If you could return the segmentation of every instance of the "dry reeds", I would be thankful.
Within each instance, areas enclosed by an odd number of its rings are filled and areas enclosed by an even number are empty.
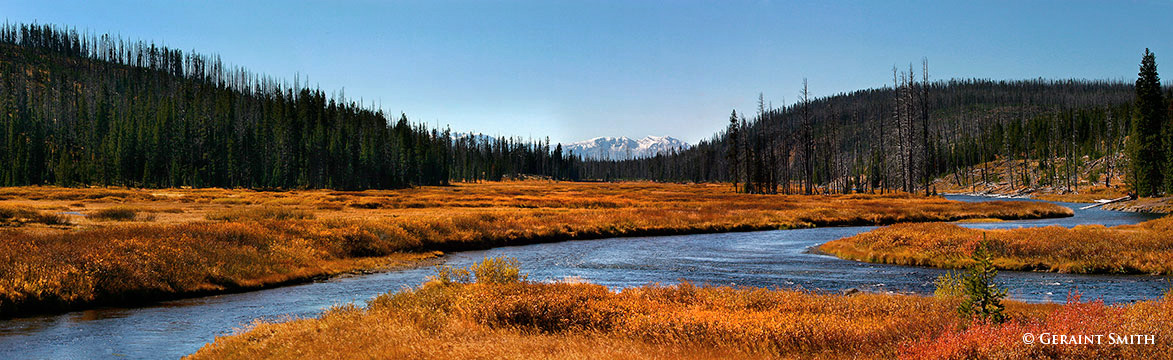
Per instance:
[[[898,224],[820,245],[820,250],[848,259],[872,262],[952,268],[961,268],[970,265],[969,256],[980,240],[985,237],[996,267],[1009,270],[1048,271],[1075,273],[1154,274],[1173,274],[1173,217],[1166,217],[1132,225],[1125,225],[1108,228],[1100,225],[1086,225],[1069,228],[1056,226],[999,230],[977,230],[944,223]]]
[[[688,283],[672,286],[648,286],[613,292],[602,286],[579,282],[535,283],[514,279],[507,281],[443,281],[445,271],[465,270],[465,274],[483,266],[500,273],[516,270],[515,265],[498,260],[464,269],[445,269],[423,287],[379,296],[364,309],[351,305],[336,307],[315,318],[278,323],[259,321],[233,335],[221,336],[190,357],[194,359],[281,358],[443,358],[448,359],[507,358],[820,358],[824,359],[893,358],[926,359],[1009,358],[1152,358],[1173,350],[1165,339],[1173,334],[1173,298],[1121,306],[1107,306],[1100,302],[1082,303],[1075,299],[1066,305],[1006,303],[1011,322],[1000,325],[965,322],[956,315],[956,298],[874,294],[828,295],[789,290],[694,286]],[[1153,334],[1159,342],[1149,346],[1027,345],[1021,340],[1024,334]]]
[[[0,225],[19,226],[28,223],[39,223],[47,225],[58,225],[69,224],[65,217],[57,214],[49,213],[25,207],[0,205]]]
[[[210,213],[205,217],[209,220],[228,221],[272,220],[314,219],[313,213],[307,211],[296,209],[276,207],[260,207],[258,208],[239,208],[220,211]]]
[[[137,212],[135,209],[126,207],[114,207],[110,208],[95,211],[89,214],[87,218],[100,221],[130,221],[135,219]]]
[[[67,208],[79,198],[97,204],[113,201],[116,205],[91,207],[132,210],[135,215],[119,214],[116,219],[154,220],[154,225],[133,224],[122,221],[83,221],[74,229],[20,227],[5,234],[0,263],[0,314],[21,314],[23,309],[51,304],[70,306],[135,299],[135,294],[148,293],[161,297],[279,283],[364,265],[351,260],[382,257],[399,252],[453,251],[542,242],[611,237],[776,229],[817,226],[886,224],[896,222],[998,217],[1007,219],[1069,215],[1068,209],[1043,203],[966,203],[907,195],[760,196],[733,193],[728,186],[699,184],[506,182],[357,192],[319,190],[276,192],[217,189],[125,189],[3,188],[0,192],[22,206]]]

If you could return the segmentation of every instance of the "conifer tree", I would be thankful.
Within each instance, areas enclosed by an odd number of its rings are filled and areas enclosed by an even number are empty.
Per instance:
[[[1162,138],[1168,139],[1168,130],[1165,123],[1166,111],[1156,66],[1154,54],[1146,48],[1141,64],[1135,88],[1136,94],[1136,102],[1127,151],[1130,162],[1129,182],[1138,196],[1154,196],[1160,194],[1165,186],[1164,180],[1166,176],[1164,163],[1169,147],[1173,142]]]
[[[998,323],[1005,322],[1004,305],[1000,302],[1006,295],[1007,290],[999,288],[994,281],[998,271],[992,264],[992,256],[989,252],[987,243],[983,234],[983,240],[979,243],[972,256],[975,263],[961,280],[962,290],[964,297],[958,308],[959,314],[963,317]]]
[[[729,173],[730,179],[733,183],[733,187],[736,191],[738,188],[740,167],[739,165],[740,131],[739,118],[735,110],[733,110],[730,117],[727,131],[728,141],[727,158],[729,165]]]

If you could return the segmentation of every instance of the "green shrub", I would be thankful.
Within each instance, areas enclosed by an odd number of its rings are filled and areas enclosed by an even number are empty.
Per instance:
[[[515,258],[501,256],[491,258],[486,257],[479,263],[472,265],[469,269],[474,273],[477,283],[496,284],[518,283],[526,281],[528,275],[520,272],[519,261]]]
[[[466,284],[474,282],[485,284],[504,284],[525,282],[529,275],[521,273],[518,259],[502,255],[497,257],[485,257],[482,261],[473,264],[466,268],[455,268],[449,265],[436,266],[437,274],[428,278],[443,285],[456,284]]]
[[[1103,175],[1104,171],[1103,167],[1093,167],[1088,173],[1087,178],[1090,185],[1094,185],[1100,182],[1101,178]]]
[[[938,277],[935,281],[936,288],[934,292],[934,296],[939,297],[960,297],[964,295],[963,278],[963,273],[951,271],[949,271]]]
[[[436,268],[436,274],[427,278],[443,285],[458,284],[466,284],[471,282],[471,279],[469,270],[464,268],[456,268],[449,265],[438,265]]]

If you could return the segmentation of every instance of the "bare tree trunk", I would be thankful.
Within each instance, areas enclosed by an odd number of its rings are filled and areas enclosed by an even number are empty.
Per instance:
[[[922,135],[922,182],[924,187],[924,191],[926,196],[930,195],[929,188],[930,175],[928,170],[930,161],[929,156],[929,130],[928,89],[929,85],[928,78],[928,62],[927,58],[922,58],[922,81],[920,86],[921,90],[921,113]]]
[[[900,188],[907,192],[907,166],[905,162],[905,128],[903,118],[903,112],[904,108],[902,103],[903,99],[901,82],[903,78],[898,72],[897,68],[894,65],[893,70],[894,90],[895,94],[893,114],[897,127],[897,140],[898,152],[897,157],[901,178],[901,183]]]
[[[1071,181],[1072,187],[1075,192],[1078,192],[1079,180],[1079,160],[1075,157],[1077,156],[1076,141],[1076,129],[1075,118],[1074,115],[1071,119],[1070,134],[1070,142],[1069,149],[1070,147],[1071,176],[1072,180]]]
[[[812,121],[809,106],[810,103],[808,85],[807,79],[804,78],[801,92],[802,104],[802,127],[801,131],[803,135],[802,139],[804,150],[803,158],[804,166],[804,193],[808,195],[813,194],[814,150],[814,141],[812,131]]]
[[[880,194],[884,194],[887,189],[888,174],[886,144],[885,140],[887,136],[884,125],[887,122],[883,120],[883,116],[881,115],[877,122],[879,130],[877,135],[879,140],[879,150],[873,158],[879,161],[878,175],[880,178],[876,183],[880,186]]]
[[[1106,177],[1104,182],[1106,187],[1111,187],[1111,180],[1113,172],[1113,167],[1116,155],[1115,138],[1116,131],[1114,120],[1111,111],[1107,111],[1107,122],[1108,134],[1105,153],[1107,154],[1105,161],[1106,173]]]
[[[906,169],[905,191],[911,193],[915,191],[917,175],[917,162],[915,158],[916,148],[914,119],[915,117],[915,97],[916,93],[915,88],[915,76],[913,72],[912,64],[910,62],[905,87],[905,109],[904,114],[905,118],[906,150]]]
[[[1026,187],[1031,187],[1033,186],[1030,175],[1029,168],[1031,159],[1030,154],[1030,144],[1031,134],[1029,124],[1024,115],[1022,118],[1024,132],[1022,148],[1023,148],[1023,161],[1022,168],[1023,182]]]
[[[987,121],[983,120],[983,126],[979,128],[980,146],[980,155],[978,160],[982,165],[982,181],[984,185],[988,190],[989,186],[988,171],[988,165],[986,153],[987,150],[986,137],[981,131],[986,128],[985,124]]]

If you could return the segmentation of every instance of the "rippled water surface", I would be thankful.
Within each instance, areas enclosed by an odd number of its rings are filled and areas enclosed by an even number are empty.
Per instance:
[[[637,286],[655,282],[669,284],[682,280],[717,285],[736,285],[833,291],[855,288],[871,291],[932,293],[934,279],[944,271],[937,269],[860,263],[809,252],[812,246],[872,229],[866,226],[812,229],[572,241],[453,253],[438,261],[462,267],[487,255],[505,254],[519,259],[532,280],[553,280],[575,277],[614,288]],[[177,358],[193,352],[218,335],[227,334],[257,318],[309,317],[334,304],[362,302],[384,292],[420,284],[433,271],[429,266],[398,271],[340,277],[324,281],[268,290],[173,301],[142,308],[106,308],[62,314],[0,321],[0,359],[44,358]],[[1017,272],[1000,272],[998,280],[1009,289],[1010,297],[1027,301],[1063,301],[1070,290],[1078,289],[1086,299],[1101,298],[1108,302],[1126,302],[1159,297],[1168,286],[1164,277],[1087,275]],[[1094,210],[1078,210],[1072,218],[965,224],[977,228],[1000,228],[1057,225],[1101,224],[1110,226],[1150,220],[1154,215]],[[961,196],[949,196],[958,201],[985,201],[990,199]],[[1059,204],[1075,208],[1083,204]]]

